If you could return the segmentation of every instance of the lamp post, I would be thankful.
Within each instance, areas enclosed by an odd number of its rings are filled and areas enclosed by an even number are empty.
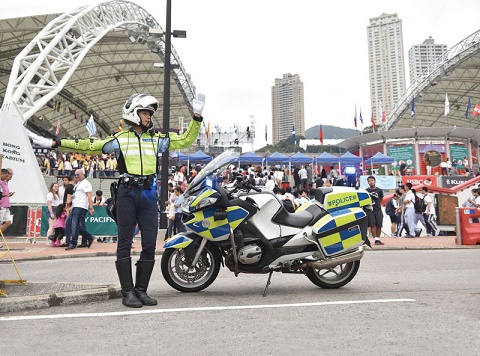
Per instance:
[[[163,105],[163,122],[162,129],[164,133],[168,134],[169,130],[170,110],[170,82],[171,60],[171,36],[182,38],[186,38],[186,31],[175,30],[172,34],[171,27],[171,0],[166,0],[166,26],[164,35],[165,37],[165,55],[164,78]],[[160,210],[161,210],[160,217],[160,228],[163,229],[167,228],[167,218],[165,213],[166,207],[166,202],[168,199],[168,169],[169,153],[168,149],[162,153],[161,166],[161,187]]]

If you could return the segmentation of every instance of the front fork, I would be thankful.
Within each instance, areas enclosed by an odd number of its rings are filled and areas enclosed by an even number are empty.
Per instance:
[[[194,257],[191,264],[189,268],[189,271],[193,271],[194,268],[198,262],[203,251],[207,243],[207,239],[203,238],[202,239]]]

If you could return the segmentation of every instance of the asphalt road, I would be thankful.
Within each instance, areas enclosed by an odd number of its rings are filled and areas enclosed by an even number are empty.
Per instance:
[[[160,301],[158,306],[133,310],[123,307],[119,299],[102,302],[11,314],[0,316],[0,355],[213,355],[454,355],[480,355],[480,249],[456,250],[368,251],[363,260],[358,274],[350,284],[338,290],[324,290],[315,286],[304,276],[275,273],[267,298],[261,297],[268,275],[241,275],[237,278],[224,268],[212,286],[200,293],[184,294],[171,289],[162,279],[158,262],[149,293]],[[100,257],[27,262],[19,263],[20,272],[30,281],[46,281],[50,280],[117,284],[113,257]]]

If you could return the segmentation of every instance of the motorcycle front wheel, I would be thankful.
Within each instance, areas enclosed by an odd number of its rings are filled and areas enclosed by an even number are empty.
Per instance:
[[[334,289],[339,288],[347,284],[354,278],[358,271],[360,264],[360,260],[351,262],[326,269],[321,269],[307,268],[306,274],[310,281],[316,285],[322,288],[330,289]]]
[[[208,287],[215,280],[219,273],[221,261],[218,255],[209,250],[207,245],[204,250],[196,265],[189,268],[185,263],[185,258],[183,249],[166,249],[162,255],[161,266],[162,275],[168,284],[175,289],[182,292],[198,292]]]

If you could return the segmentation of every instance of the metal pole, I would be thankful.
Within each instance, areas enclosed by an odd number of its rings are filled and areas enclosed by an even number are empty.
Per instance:
[[[164,77],[163,114],[163,122],[162,129],[164,134],[168,134],[169,130],[170,99],[170,80],[171,58],[171,0],[167,0],[166,13],[165,45],[165,54]],[[160,206],[161,210],[160,217],[160,223],[159,225],[160,229],[167,229],[167,218],[165,213],[166,209],[166,202],[168,199],[168,165],[169,153],[168,149],[162,153],[161,168],[161,193]]]
[[[460,208],[458,207],[455,208],[456,224],[456,231],[457,237],[456,242],[457,240],[457,245],[462,245],[462,236],[461,229],[460,212]],[[463,209],[462,212],[463,214]]]

